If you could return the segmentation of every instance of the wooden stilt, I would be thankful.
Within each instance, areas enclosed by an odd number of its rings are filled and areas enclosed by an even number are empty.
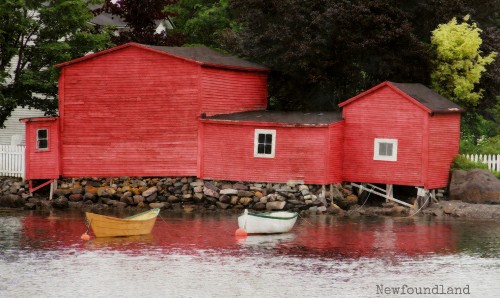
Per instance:
[[[333,193],[333,186],[334,188],[333,184],[330,184],[330,199],[333,203],[333,196],[334,198]]]
[[[391,184],[386,184],[386,188],[385,193],[386,191],[387,196],[392,197],[393,197],[393,185]],[[386,202],[389,202],[390,199],[386,198]]]
[[[393,195],[389,196],[386,192],[387,191],[376,186],[371,184],[367,184],[370,188],[364,185],[360,185],[355,183],[350,184],[356,187],[361,188],[364,190],[382,197],[408,207],[413,208],[413,206],[412,205],[405,202],[397,199],[392,196]]]
[[[322,185],[322,191],[321,192],[322,198],[326,198],[326,189],[325,185]]]

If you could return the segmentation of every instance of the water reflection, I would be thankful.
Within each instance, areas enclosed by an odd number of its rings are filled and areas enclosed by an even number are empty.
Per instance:
[[[17,246],[27,250],[44,249],[97,249],[134,251],[147,248],[166,251],[171,250],[181,251],[214,250],[239,254],[241,249],[272,248],[276,253],[302,256],[315,255],[326,257],[374,257],[396,255],[452,254],[462,251],[469,251],[487,256],[498,254],[500,228],[491,222],[475,223],[446,220],[432,220],[421,218],[372,218],[353,221],[326,216],[320,216],[299,220],[291,233],[276,235],[257,235],[244,238],[236,238],[233,233],[237,228],[236,215],[206,214],[164,214],[157,222],[151,235],[138,237],[116,238],[92,238],[90,242],[81,241],[80,236],[86,230],[81,213],[73,213],[54,215],[32,213],[16,216],[0,216],[3,232],[2,247]]]
[[[364,218],[356,220],[341,219],[329,216],[300,218],[291,233],[276,235],[259,235],[236,239],[234,232],[237,228],[237,215],[207,214],[176,214],[162,213],[162,219],[158,220],[151,235],[121,238],[93,238],[89,241],[83,241],[79,238],[86,229],[81,212],[52,214],[32,212],[14,213],[0,213],[0,296],[5,297],[105,297],[109,296],[134,297],[141,294],[156,297],[255,297],[256,293],[261,297],[307,296],[312,297],[376,297],[376,285],[398,286],[405,284],[416,286],[432,286],[438,283],[451,286],[464,286],[470,284],[472,296],[494,297],[500,290],[497,279],[500,273],[500,227],[497,222],[478,222],[421,218]]]

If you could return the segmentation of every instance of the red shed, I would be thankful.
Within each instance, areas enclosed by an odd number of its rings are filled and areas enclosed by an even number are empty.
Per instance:
[[[241,181],[255,181],[278,182],[299,181],[309,184],[326,184],[342,182],[343,121],[339,112],[311,113],[264,111],[254,111],[208,117],[201,120],[202,124],[201,131],[202,141],[200,146],[202,151],[201,166],[201,177],[207,179],[217,179]]]
[[[340,104],[343,109],[343,116],[345,120],[344,145],[344,161],[343,180],[349,181],[416,186],[422,186],[428,189],[447,187],[451,161],[458,154],[460,133],[460,113],[462,108],[421,84],[411,84],[384,82]]]
[[[202,47],[159,47],[129,43],[58,65],[62,71],[59,80],[59,115],[60,131],[56,130],[58,121],[54,121],[54,145],[59,144],[59,152],[53,150],[50,154],[36,155],[36,163],[32,158],[36,152],[30,146],[27,167],[29,178],[99,176],[104,177],[125,176],[198,176],[198,117],[203,113],[210,115],[261,109],[265,109],[267,102],[267,82],[268,68]],[[59,165],[47,172],[47,167],[37,167],[37,163],[49,165]],[[28,133],[32,136],[36,127],[28,124]]]

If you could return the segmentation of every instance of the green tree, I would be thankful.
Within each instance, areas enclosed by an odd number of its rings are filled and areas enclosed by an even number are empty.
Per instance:
[[[235,20],[229,8],[229,0],[179,0],[177,4],[165,7],[165,12],[170,13],[174,15],[173,20],[176,27],[176,31],[184,35],[188,44],[202,44],[210,47],[228,50],[234,50],[237,42],[236,32],[238,31],[239,25]]]
[[[50,114],[55,114],[57,109],[57,84],[58,72],[54,65],[66,61],[82,56],[92,51],[102,50],[109,46],[110,34],[106,32],[98,34],[92,33],[87,21],[94,17],[88,8],[88,2],[81,0],[54,0],[50,1],[36,0],[32,1],[18,0],[0,1],[0,128],[16,106],[26,106],[43,110]]]
[[[433,89],[442,95],[466,107],[472,107],[477,105],[482,96],[483,90],[477,88],[483,74],[486,70],[486,66],[493,62],[497,52],[492,52],[484,57],[480,48],[482,41],[480,34],[482,30],[477,27],[476,23],[468,23],[469,16],[465,16],[464,22],[458,23],[455,17],[449,22],[445,24],[441,24],[432,32],[431,41],[436,51],[436,57],[434,61],[435,68],[431,75]]]

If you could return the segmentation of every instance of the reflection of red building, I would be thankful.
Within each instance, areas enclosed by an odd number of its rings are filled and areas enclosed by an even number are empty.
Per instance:
[[[230,255],[244,253],[246,248],[262,248],[266,250],[273,248],[273,253],[303,256],[344,257],[375,257],[386,255],[413,255],[448,252],[456,250],[456,240],[451,225],[440,223],[421,224],[417,222],[396,222],[392,220],[367,224],[363,222],[317,222],[313,224],[299,221],[290,234],[250,236],[246,239],[236,239],[233,232],[237,229],[236,218],[225,215],[216,215],[186,214],[181,217],[173,217],[157,220],[152,235],[120,238],[93,238],[89,241],[83,241],[79,238],[86,229],[83,217],[45,217],[30,215],[23,218],[22,239],[24,246],[30,246],[34,248],[77,249],[101,249],[123,251],[130,253],[144,253],[144,250],[159,250],[185,252],[194,252],[202,250],[213,250]]]

